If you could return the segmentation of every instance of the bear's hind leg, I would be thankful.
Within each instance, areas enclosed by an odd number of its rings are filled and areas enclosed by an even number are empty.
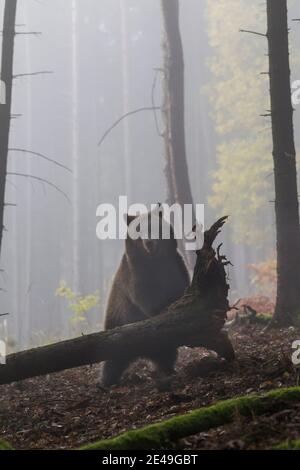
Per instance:
[[[151,355],[151,360],[156,364],[158,373],[161,375],[165,375],[167,376],[171,375],[175,373],[175,365],[177,358],[177,350],[176,348],[174,349],[170,349],[157,351],[154,355]]]
[[[129,364],[129,362],[128,361],[112,360],[110,361],[106,361],[104,365],[103,370],[101,384],[105,387],[109,387],[113,385],[117,385],[120,382],[122,374]]]

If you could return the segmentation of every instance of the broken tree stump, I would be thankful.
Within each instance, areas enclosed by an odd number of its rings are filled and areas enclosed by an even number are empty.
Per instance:
[[[0,385],[32,377],[56,372],[71,368],[92,364],[120,357],[125,352],[133,358],[137,357],[148,356],[158,342],[167,343],[176,347],[184,346],[197,347],[203,347],[214,351],[220,356],[229,361],[234,359],[234,351],[226,332],[222,330],[226,319],[226,314],[229,309],[228,296],[229,288],[224,267],[228,263],[225,257],[220,255],[220,247],[215,251],[212,245],[226,220],[226,216],[218,221],[205,233],[203,247],[197,253],[197,259],[191,284],[181,299],[174,303],[165,311],[159,315],[141,322],[127,325],[107,331],[92,334],[46,346],[21,352],[7,356],[5,365],[0,366]]]

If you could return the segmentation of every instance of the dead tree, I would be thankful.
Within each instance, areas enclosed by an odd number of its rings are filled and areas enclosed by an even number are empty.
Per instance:
[[[4,10],[4,19],[2,35],[3,35],[2,44],[1,80],[5,85],[6,92],[5,103],[0,105],[0,256],[1,252],[4,224],[5,194],[7,167],[8,153],[9,139],[11,115],[12,97],[13,69],[16,15],[17,5],[17,0],[6,0]]]
[[[293,118],[293,110],[291,96],[289,52],[287,9],[287,0],[267,0],[267,11],[268,31],[270,87],[274,169],[275,187],[275,200],[277,247],[277,273],[278,277],[275,321],[282,325],[293,324],[300,312],[300,242],[299,211],[297,185],[296,154],[294,141]]]
[[[185,204],[193,205],[193,200],[188,171],[186,151],[185,124],[185,83],[184,56],[179,23],[179,4],[178,0],[161,0],[162,11],[163,15],[165,33],[165,37],[163,46],[164,52],[164,99],[163,110],[164,132],[166,166],[165,170],[168,188],[168,198],[170,203],[178,203],[182,206]],[[192,260],[188,259],[190,266]]]
[[[183,297],[173,304],[162,314],[144,321],[110,330],[81,337],[56,344],[14,354],[7,356],[6,365],[0,367],[0,384],[8,383],[39,375],[43,375],[85,365],[113,359],[125,353],[133,358],[137,357],[148,356],[158,342],[165,342],[176,347],[185,345],[192,347],[201,346],[214,351],[220,356],[228,360],[234,360],[234,350],[223,328],[229,306],[227,297],[229,288],[227,281],[224,267],[227,263],[226,258],[219,253],[219,247],[216,253],[211,246],[227,218],[223,218],[216,222],[205,234],[203,248],[197,252],[197,260],[191,285],[187,290]]]

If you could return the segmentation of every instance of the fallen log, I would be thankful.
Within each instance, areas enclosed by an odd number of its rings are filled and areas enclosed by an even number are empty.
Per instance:
[[[118,436],[83,446],[80,450],[119,450],[174,449],[174,445],[182,439],[232,423],[237,415],[249,419],[266,414],[275,413],[282,410],[286,410],[290,406],[299,404],[300,400],[300,387],[292,387],[273,390],[263,395],[247,395],[220,401],[215,404],[191,411],[185,414],[173,417],[158,423],[151,424],[140,429],[130,430],[125,432]],[[296,449],[300,449],[300,439],[297,441],[292,441],[291,448],[286,444],[282,444],[275,448],[286,450],[290,448]]]
[[[142,428],[127,431],[115,437],[84,445],[77,450],[86,450],[117,451],[122,450],[173,449],[182,439],[223,426],[230,424],[235,420],[237,415],[250,419],[257,416],[261,416],[265,414],[276,413],[296,405],[300,403],[300,387],[285,388],[276,389],[262,395],[247,395],[229,399],[167,419],[160,422],[148,425]],[[274,446],[273,450],[300,450],[300,439],[288,440]],[[8,442],[0,440],[0,450],[14,450]]]
[[[38,348],[13,354],[7,356],[5,365],[0,366],[0,385],[36,376],[43,375],[85,365],[92,364],[122,356],[124,352],[133,358],[147,356],[158,343],[178,346],[200,346],[217,352],[219,356],[229,360],[234,359],[234,351],[226,333],[222,330],[229,307],[227,296],[229,287],[226,281],[226,276],[224,267],[227,263],[226,258],[219,253],[220,247],[215,252],[211,246],[227,218],[222,218],[217,222],[205,233],[203,248],[197,252],[197,259],[191,285],[186,291],[183,297],[173,304],[164,312],[157,316],[144,321],[120,327],[112,330],[96,333]]]

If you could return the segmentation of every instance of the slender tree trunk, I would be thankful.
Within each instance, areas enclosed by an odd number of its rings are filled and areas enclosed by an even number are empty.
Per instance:
[[[21,340],[20,333],[20,272],[19,268],[20,258],[20,250],[18,234],[19,234],[19,219],[17,211],[17,208],[13,208],[11,225],[11,246],[12,244],[11,253],[11,270],[12,288],[11,303],[12,307],[11,315],[9,321],[10,332],[15,342],[19,345]],[[17,172],[16,164],[12,159],[12,172]],[[12,176],[11,179],[12,184],[15,185],[15,180],[18,178]]]
[[[33,224],[32,215],[32,185],[28,183],[26,191],[27,193],[26,197],[27,201],[26,228],[26,256],[25,269],[26,275],[24,307],[25,305],[24,315],[25,317],[23,321],[23,337],[27,348],[30,343],[32,329],[31,306],[32,272],[31,266],[32,262],[32,228]],[[32,83],[30,77],[27,82],[26,99],[27,103],[26,130],[26,148],[32,148]],[[24,37],[25,43],[26,67],[28,71],[32,71],[31,62],[30,36]],[[27,158],[26,169],[27,174],[32,174],[32,158]],[[28,24],[28,4],[25,3],[24,8],[24,24]]]
[[[79,282],[80,232],[80,224],[79,215],[80,211],[79,188],[79,156],[78,133],[78,64],[78,54],[77,31],[78,14],[77,7],[77,0],[72,0],[72,10],[71,14],[72,26],[72,95],[73,102],[72,103],[72,148],[73,170],[73,198],[72,202],[73,210],[73,243],[72,247],[73,251],[72,261],[73,277],[73,291],[78,294],[80,289]]]
[[[275,182],[275,202],[277,241],[277,272],[278,278],[276,308],[275,313],[275,321],[281,324],[292,324],[300,313],[300,237],[296,161],[293,125],[293,111],[291,99],[287,9],[287,0],[267,0],[268,42],[269,46],[270,84],[274,168]]]
[[[129,59],[128,36],[128,5],[126,0],[120,0],[120,23],[121,41],[122,49],[121,47],[122,61],[122,82],[123,104],[123,113],[124,115],[130,111],[129,106],[130,83],[129,74]],[[132,176],[131,159],[130,136],[130,119],[125,119],[123,123],[124,143],[123,148],[125,187],[125,194],[127,195],[129,204],[132,204]]]
[[[176,201],[182,204],[192,204],[193,202],[189,179],[186,153],[185,132],[185,118],[184,75],[184,66],[183,49],[180,32],[179,21],[179,5],[178,0],[162,0],[162,8],[166,35],[165,60],[165,65],[166,87],[168,91],[168,99],[166,105],[169,112],[171,150],[172,156],[172,166]]]
[[[165,128],[164,133],[167,165],[166,166],[166,173],[168,188],[168,199],[181,205],[188,204],[193,205],[193,201],[188,171],[186,151],[185,126],[185,103],[184,58],[179,22],[179,4],[178,0],[161,0],[165,31],[164,53],[165,57],[164,62],[164,71],[165,81],[164,92],[165,96],[164,101],[164,116]],[[191,269],[194,263],[194,256],[189,252],[185,252],[183,246],[179,246]]]
[[[174,174],[174,169],[172,160],[171,121],[169,101],[170,101],[168,84],[166,72],[168,68],[169,58],[168,51],[168,47],[166,38],[163,43],[164,57],[164,74],[163,99],[162,116],[164,127],[163,134],[165,151],[165,155],[166,165],[164,170],[166,179],[167,187],[167,203],[172,206],[176,201],[176,190]]]
[[[17,4],[17,0],[6,0],[4,10],[3,38],[2,45],[1,80],[5,83],[6,89],[6,104],[0,104],[0,255],[1,253],[4,222],[5,194],[8,152],[11,112],[12,98],[13,66],[15,30],[15,25]]]

